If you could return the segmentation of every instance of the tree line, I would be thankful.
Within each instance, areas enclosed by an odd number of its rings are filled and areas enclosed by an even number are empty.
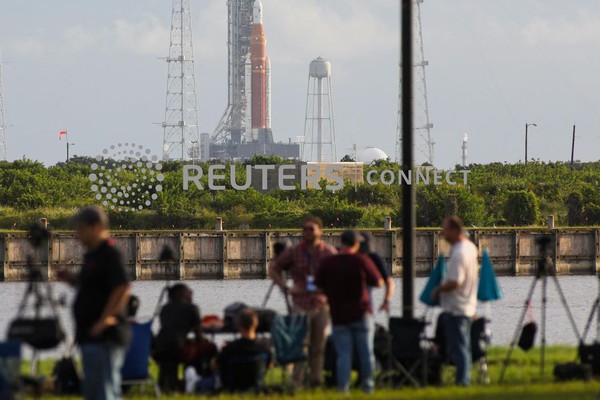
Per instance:
[[[319,215],[330,228],[358,227],[379,229],[385,216],[391,216],[395,226],[401,225],[401,189],[400,185],[368,184],[348,185],[336,192],[309,189],[289,191],[274,190],[264,193],[252,188],[242,191],[231,190],[217,191],[183,190],[182,163],[165,161],[161,172],[164,176],[163,189],[149,207],[137,212],[110,211],[113,228],[126,230],[133,229],[213,229],[215,217],[223,217],[225,229],[255,229],[296,228],[306,214]],[[566,226],[600,225],[600,162],[578,163],[573,166],[562,162],[531,162],[526,165],[501,163],[472,164],[465,168],[470,171],[467,184],[416,185],[418,227],[438,227],[445,215],[460,214],[468,226],[487,227],[502,227],[543,225],[547,215],[554,215],[557,225]],[[95,159],[87,157],[74,157],[70,162],[47,166],[37,161],[21,160],[0,162],[0,229],[26,229],[28,225],[42,217],[48,218],[50,226],[55,229],[71,229],[70,218],[78,207],[97,203],[96,195],[91,189],[92,183],[89,179]],[[398,171],[399,165],[382,160],[364,168],[365,176],[372,169]],[[245,164],[279,164],[288,162],[276,157],[257,156]],[[239,167],[237,177],[241,182],[246,169]]]

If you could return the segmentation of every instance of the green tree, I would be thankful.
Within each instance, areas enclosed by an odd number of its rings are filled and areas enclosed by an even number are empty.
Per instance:
[[[567,198],[567,222],[569,226],[575,226],[582,225],[583,221],[583,205],[581,195],[578,193],[571,193]]]
[[[511,225],[522,226],[537,224],[540,219],[540,213],[537,196],[531,191],[520,190],[518,191],[508,191],[506,201],[504,208],[504,215],[507,223]]]

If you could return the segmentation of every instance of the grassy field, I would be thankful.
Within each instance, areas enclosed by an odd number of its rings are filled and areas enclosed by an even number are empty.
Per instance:
[[[473,386],[469,388],[456,388],[451,385],[454,371],[451,367],[445,367],[444,372],[444,386],[417,389],[407,388],[393,390],[384,388],[378,389],[374,395],[367,396],[358,391],[351,394],[350,398],[393,399],[491,399],[505,400],[512,399],[591,399],[600,400],[600,381],[582,382],[554,383],[553,374],[554,365],[575,360],[576,349],[567,347],[548,347],[546,355],[546,366],[543,377],[540,373],[539,364],[540,351],[536,348],[526,353],[517,348],[514,353],[505,377],[505,382],[502,386],[497,383],[499,378],[507,348],[490,348],[488,360],[491,384],[486,385],[477,383],[478,373],[478,368],[474,367]],[[329,400],[344,397],[338,393],[331,391],[299,391],[294,397],[300,399]],[[128,398],[143,400],[153,398],[148,387],[145,394],[133,393]],[[229,400],[256,398],[253,396],[237,396],[221,395],[214,398]],[[46,375],[51,371],[52,362],[43,362],[40,366],[40,373]],[[191,399],[191,396],[177,395],[179,396],[164,396],[161,398],[177,400]],[[268,381],[277,381],[280,374],[275,370]],[[45,394],[44,399],[52,400],[60,398]],[[285,398],[286,396],[274,395],[270,398]]]

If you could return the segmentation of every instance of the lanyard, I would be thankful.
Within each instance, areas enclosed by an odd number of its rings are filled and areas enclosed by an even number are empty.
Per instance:
[[[306,245],[304,243],[303,248],[303,253],[306,261],[311,271],[311,274],[315,274],[317,267],[321,248],[320,244],[318,248],[315,248],[315,253],[311,256]]]

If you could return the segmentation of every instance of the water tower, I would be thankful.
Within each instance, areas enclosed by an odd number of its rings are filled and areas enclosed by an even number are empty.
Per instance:
[[[304,142],[302,158],[306,161],[324,162],[329,161],[333,162],[337,161],[335,141],[335,131],[333,109],[333,103],[331,79],[331,63],[320,56],[310,63],[307,91],[304,134]]]

